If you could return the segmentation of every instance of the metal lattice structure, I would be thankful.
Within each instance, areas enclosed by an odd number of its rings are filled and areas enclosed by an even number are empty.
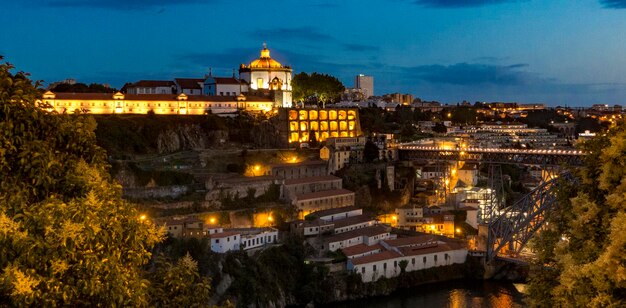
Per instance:
[[[401,160],[428,161],[461,161],[479,163],[492,163],[505,164],[528,165],[558,166],[562,165],[573,166],[581,166],[583,163],[583,156],[587,153],[577,150],[528,150],[512,149],[490,148],[446,148],[423,146],[408,144],[403,144],[398,147],[399,151],[399,156]]]
[[[546,181],[512,205],[500,211],[497,215],[489,224],[487,246],[487,259],[492,260],[501,252],[505,249],[512,255],[518,255],[529,240],[542,226],[546,215],[554,208],[557,201],[557,195],[560,183],[576,181],[576,178],[570,172],[565,172]]]

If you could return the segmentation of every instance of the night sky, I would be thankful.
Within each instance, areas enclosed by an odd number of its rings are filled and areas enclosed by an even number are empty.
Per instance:
[[[379,1],[370,0],[320,1],[278,0],[271,1],[189,0],[0,0],[0,54],[20,69],[32,73],[32,78],[51,82],[71,77],[80,82],[108,83],[115,87],[142,79],[170,79],[174,77],[201,77],[212,67],[214,75],[230,76],[239,65],[257,58],[263,42],[267,42],[274,58],[293,67],[295,72],[321,72],[336,76],[348,87],[352,87],[354,75],[361,73],[375,76],[375,94],[397,92],[410,93],[423,99],[452,103],[463,101],[512,101],[577,106],[601,103],[626,105],[626,0],[401,0]]]

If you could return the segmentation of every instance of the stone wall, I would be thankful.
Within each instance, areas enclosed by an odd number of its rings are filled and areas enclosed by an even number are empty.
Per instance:
[[[164,198],[171,198],[175,199],[180,197],[186,194],[191,191],[191,187],[187,185],[175,185],[171,186],[148,187],[144,188],[123,188],[123,197],[131,199],[141,199]]]

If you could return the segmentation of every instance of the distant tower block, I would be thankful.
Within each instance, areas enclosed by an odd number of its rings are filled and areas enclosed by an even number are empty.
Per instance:
[[[364,95],[366,99],[370,97],[375,95],[374,92],[374,80],[373,76],[368,76],[361,74],[360,74],[355,77],[355,87],[356,89],[360,89]]]

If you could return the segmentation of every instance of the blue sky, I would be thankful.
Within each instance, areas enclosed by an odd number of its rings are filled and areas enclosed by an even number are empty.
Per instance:
[[[169,79],[175,77],[202,77],[211,66],[215,75],[229,76],[240,64],[256,59],[263,42],[267,42],[274,58],[293,67],[295,71],[320,72],[337,76],[348,87],[353,86],[353,76],[362,73],[375,76],[375,94],[397,92],[410,93],[423,99],[452,103],[463,101],[501,101],[540,102],[552,105],[626,104],[626,0],[319,0],[311,1],[277,0],[272,1],[184,0],[1,0],[0,18],[5,21],[0,29],[0,54],[20,69],[31,73],[33,78],[50,82],[72,77],[81,82],[108,83],[116,87],[141,79]]]

